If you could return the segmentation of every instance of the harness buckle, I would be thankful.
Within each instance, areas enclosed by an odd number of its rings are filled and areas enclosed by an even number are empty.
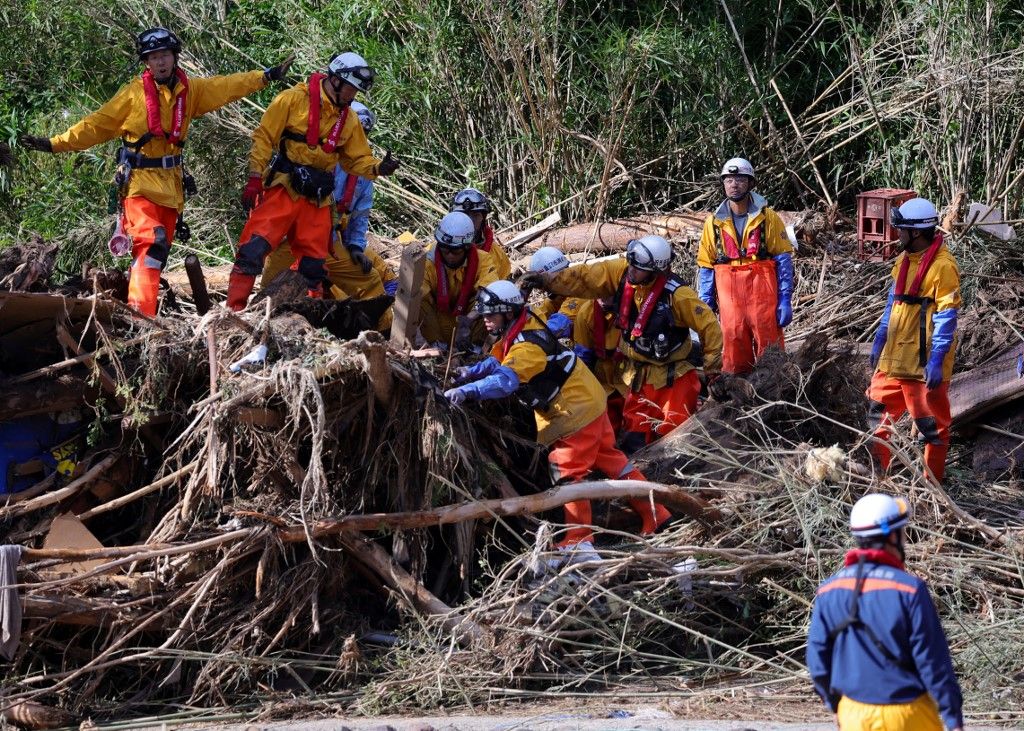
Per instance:
[[[180,156],[176,155],[165,155],[160,158],[160,167],[163,169],[170,169],[176,167],[180,164]]]

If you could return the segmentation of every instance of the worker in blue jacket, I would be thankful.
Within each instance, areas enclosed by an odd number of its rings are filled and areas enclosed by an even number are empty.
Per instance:
[[[962,694],[952,666],[948,644],[925,582],[904,570],[904,528],[910,520],[907,501],[881,494],[870,494],[861,498],[851,510],[850,527],[859,547],[847,553],[845,567],[820,585],[813,608],[807,647],[807,665],[816,690],[835,715],[840,731],[927,731],[962,731]]]

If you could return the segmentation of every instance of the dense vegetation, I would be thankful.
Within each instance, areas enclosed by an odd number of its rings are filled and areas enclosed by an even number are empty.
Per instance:
[[[476,184],[495,196],[500,224],[516,225],[557,206],[565,219],[587,219],[707,203],[715,194],[716,172],[724,157],[743,153],[763,170],[760,186],[781,208],[850,203],[856,192],[873,187],[914,187],[944,203],[961,187],[975,199],[1006,200],[1011,213],[1020,209],[1017,157],[1024,106],[1024,60],[1018,48],[1024,17],[1015,2],[946,0],[931,3],[803,0],[768,5],[750,0],[608,3],[579,0],[527,0],[517,3],[450,3],[439,0],[219,0],[215,2],[100,0],[91,3],[25,0],[1,11],[7,29],[0,36],[0,137],[13,143],[19,131],[56,134],[108,98],[139,69],[132,44],[137,30],[160,22],[178,31],[186,43],[182,65],[191,74],[224,73],[274,64],[294,48],[296,78],[324,65],[333,52],[354,48],[380,71],[368,104],[381,116],[374,144],[394,151],[406,163],[398,177],[384,184],[373,226],[383,232],[428,229],[453,189]],[[17,150],[17,167],[0,171],[0,246],[36,232],[48,237],[74,234],[79,257],[96,250],[109,231],[108,192],[114,142],[86,152],[49,157]],[[216,260],[228,256],[243,219],[237,202],[244,176],[249,134],[275,90],[267,90],[204,119],[191,130],[188,158],[202,190],[188,207],[194,246]]]

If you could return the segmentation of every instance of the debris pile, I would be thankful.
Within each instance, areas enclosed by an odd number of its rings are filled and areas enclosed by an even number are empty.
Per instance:
[[[722,382],[695,418],[634,457],[648,478],[667,487],[611,480],[553,489],[529,411],[509,401],[454,407],[439,396],[457,362],[401,354],[369,328],[388,302],[309,302],[282,284],[239,316],[217,306],[200,316],[184,291],[171,287],[162,318],[137,318],[117,301],[117,274],[88,268],[58,291],[51,281],[54,258],[0,259],[6,292],[0,292],[0,430],[36,438],[35,452],[8,471],[0,517],[7,543],[24,547],[17,570],[24,621],[20,641],[4,671],[3,706],[11,720],[50,713],[62,723],[85,718],[138,717],[175,707],[183,709],[264,708],[301,698],[361,711],[458,704],[589,689],[711,692],[727,684],[740,693],[808,691],[801,655],[809,601],[815,583],[833,570],[845,546],[845,507],[870,488],[909,494],[917,515],[909,560],[928,579],[946,617],[971,700],[979,708],[1022,701],[1017,648],[1024,639],[1018,565],[1024,493],[1012,470],[987,462],[985,482],[957,467],[945,490],[918,478],[920,454],[908,426],[894,441],[896,472],[880,476],[868,457],[863,393],[870,375],[859,345],[869,341],[887,286],[889,265],[856,263],[822,242],[800,264],[797,318],[787,335],[789,352],[770,351],[749,378]],[[1024,393],[1005,368],[1020,317],[1005,308],[1019,293],[980,288],[967,294],[964,334],[961,357],[975,368],[959,375],[952,392],[963,458],[980,437],[979,419]],[[608,499],[595,504],[600,560],[555,565],[546,549],[556,508],[579,494]],[[637,519],[614,498],[648,494],[669,505],[680,520],[652,539],[636,539]]]

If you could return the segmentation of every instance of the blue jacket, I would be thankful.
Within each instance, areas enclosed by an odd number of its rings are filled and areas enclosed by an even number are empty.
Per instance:
[[[366,250],[367,242],[366,238],[369,222],[369,214],[373,205],[374,185],[370,179],[359,177],[354,191],[348,223],[342,236],[344,247],[355,247],[362,251]],[[335,169],[335,186],[334,193],[336,201],[341,202],[348,175],[339,164]]]
[[[858,568],[856,563],[847,566],[820,585],[813,608],[807,646],[807,665],[816,690],[834,713],[837,709],[840,698],[844,696],[861,703],[879,705],[910,703],[927,691],[937,703],[943,721],[949,729],[962,726],[962,694],[953,669],[947,642],[925,582],[895,567],[867,560],[865,567],[865,583],[859,600],[861,621],[872,629],[877,638],[896,662],[881,651],[864,626],[851,625],[832,640],[831,632],[849,616]],[[859,551],[852,551],[847,558],[856,557]]]

